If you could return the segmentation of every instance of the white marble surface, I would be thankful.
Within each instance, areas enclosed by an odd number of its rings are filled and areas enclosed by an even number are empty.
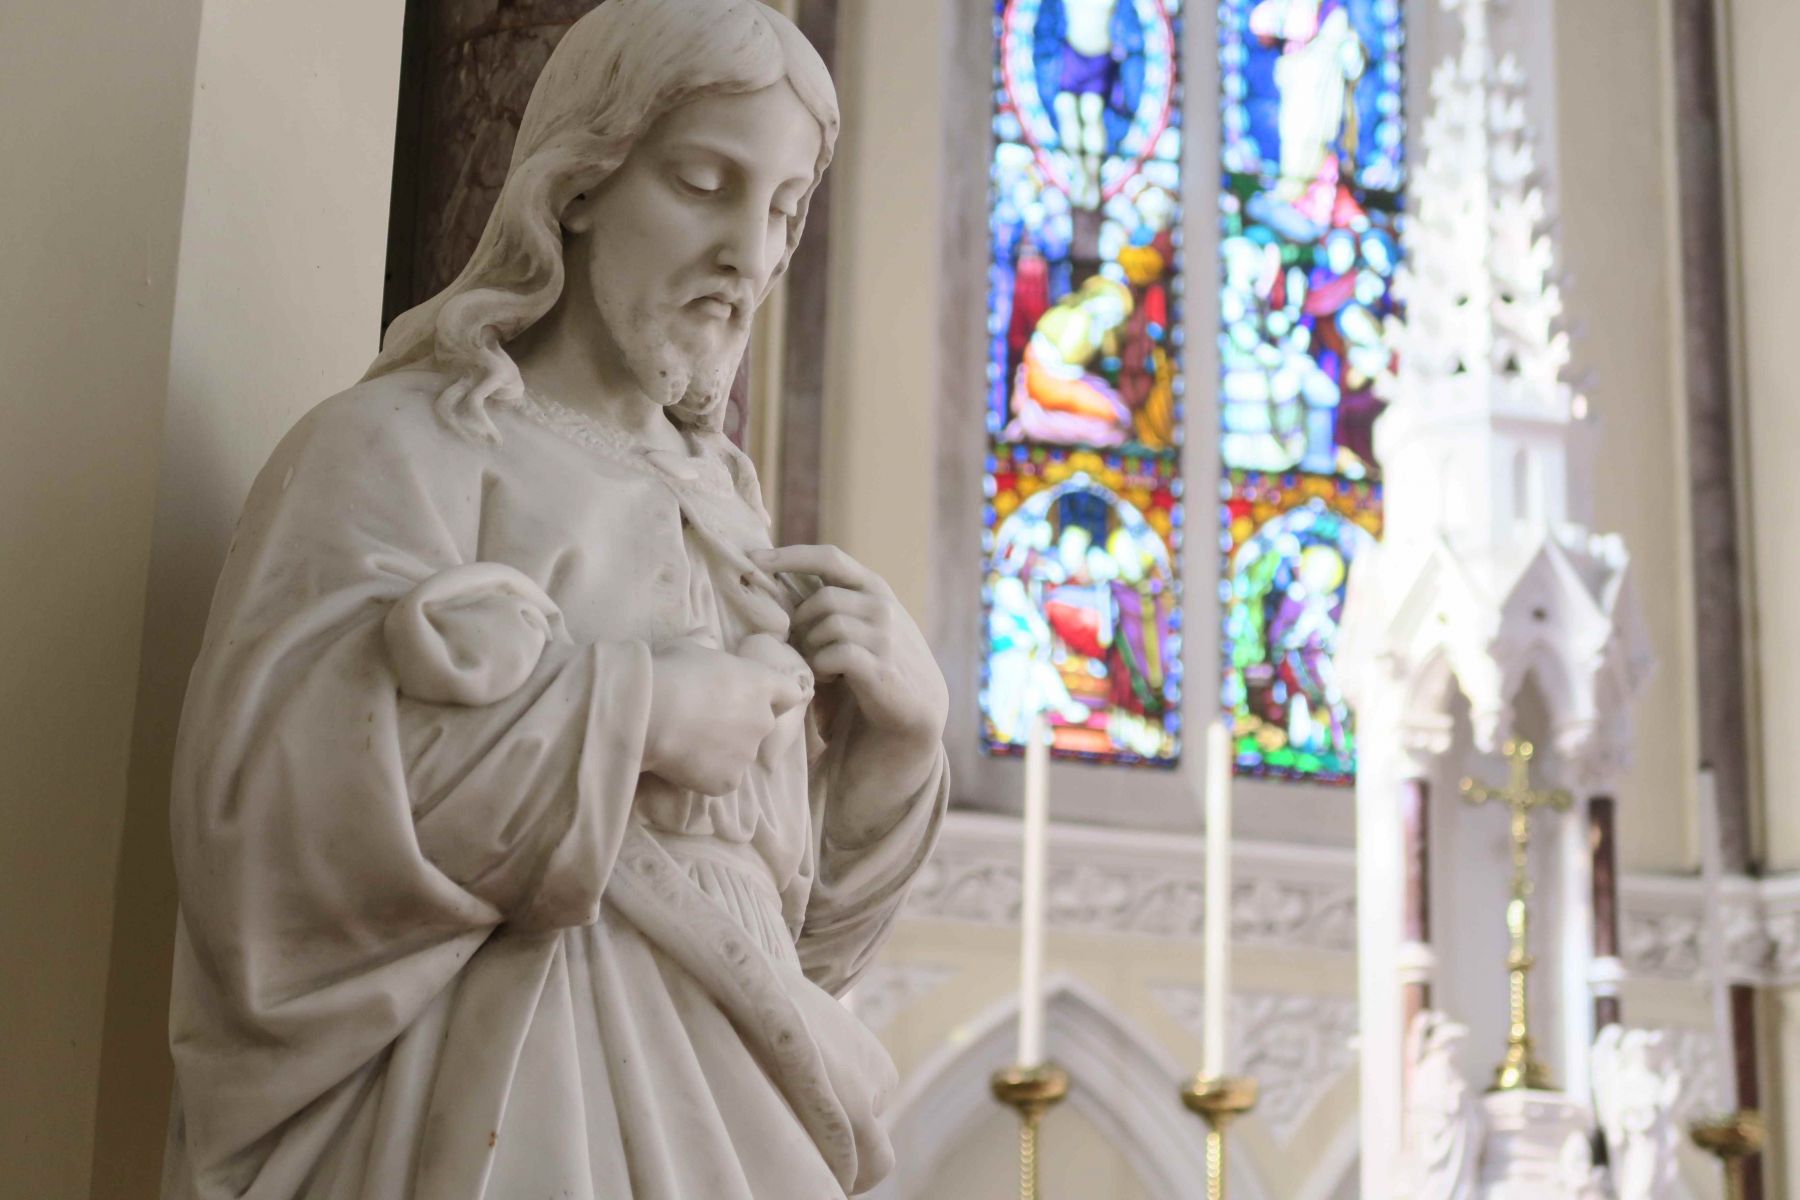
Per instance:
[[[1608,1152],[1610,1174],[1618,1200],[1654,1200],[1673,1195],[1678,1184],[1677,1152],[1682,1140],[1681,1114],[1685,1082],[1678,1058],[1678,1041],[1671,1033],[1611,1026],[1601,1031],[1594,1050],[1594,1096],[1596,1113]]]
[[[1610,1195],[1602,1172],[1596,1170],[1592,1161],[1590,1117],[1581,1106],[1562,1093],[1542,1091],[1512,1091],[1486,1094],[1480,1101],[1488,1131],[1482,1162],[1480,1195],[1483,1200],[1606,1200]]]

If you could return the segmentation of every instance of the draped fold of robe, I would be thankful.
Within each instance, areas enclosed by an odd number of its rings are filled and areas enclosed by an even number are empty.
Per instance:
[[[804,707],[783,717],[738,791],[722,798],[692,795],[642,771],[654,647],[687,636],[729,651],[754,632],[783,635],[799,590],[756,569],[744,552],[770,543],[750,464],[716,435],[688,434],[691,456],[646,453],[615,433],[546,401],[494,413],[500,440],[484,444],[450,429],[432,405],[445,377],[412,371],[367,382],[317,407],[281,443],[253,487],[220,580],[181,721],[171,825],[182,900],[170,1020],[176,1087],[164,1200],[513,1200],[526,1197],[663,1200],[839,1197],[869,1189],[892,1165],[878,1117],[895,1075],[882,1047],[836,1000],[875,954],[938,831],[948,787],[941,751],[905,778],[878,777],[855,757],[859,714],[845,701],[824,731]]]

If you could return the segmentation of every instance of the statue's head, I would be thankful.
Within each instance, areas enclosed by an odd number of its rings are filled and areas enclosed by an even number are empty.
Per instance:
[[[471,436],[494,437],[487,406],[522,399],[524,383],[506,346],[547,315],[566,294],[590,298],[619,357],[646,393],[670,406],[673,417],[692,427],[717,429],[756,306],[789,262],[815,189],[831,157],[839,121],[833,84],[820,57],[790,21],[757,0],[608,0],[571,27],[547,63],[528,104],[501,194],[470,262],[449,288],[394,321],[368,376],[426,364],[455,377],[438,402],[444,417]]]

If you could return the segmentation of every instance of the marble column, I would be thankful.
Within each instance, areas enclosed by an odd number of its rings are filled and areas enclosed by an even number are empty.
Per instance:
[[[1718,60],[1719,34],[1716,0],[1672,0],[1676,163],[1679,190],[1681,310],[1677,325],[1683,340],[1686,404],[1686,446],[1693,570],[1700,757],[1716,774],[1723,870],[1728,874],[1744,874],[1751,864],[1753,813],[1748,663],[1743,594],[1745,575],[1738,515],[1737,442],[1731,370],[1732,333],[1729,322],[1729,260],[1724,182],[1728,168]]]
[[[1695,596],[1700,761],[1715,773],[1721,865],[1726,876],[1751,874],[1756,866],[1753,833],[1757,810],[1752,788],[1751,666],[1743,591],[1747,574],[1739,522],[1739,443],[1731,364],[1733,340],[1729,298],[1732,245],[1727,232],[1726,181],[1732,170],[1720,71],[1722,36],[1718,0],[1671,0],[1676,169],[1679,190],[1680,316],[1687,408],[1686,432]],[[1756,1108],[1761,1099],[1755,1068],[1758,1039],[1756,989],[1741,984],[1732,988],[1733,1064],[1739,1107]],[[1765,1192],[1760,1158],[1746,1172],[1746,1198],[1759,1200]]]
[[[1741,1110],[1761,1110],[1762,1092],[1759,1075],[1758,988],[1747,984],[1733,984],[1730,989],[1730,1010],[1733,1056],[1730,1066],[1737,1107]],[[1747,1160],[1744,1176],[1743,1200],[1763,1200],[1765,1193],[1764,1163],[1768,1160],[1764,1154]]]
[[[1595,1032],[1623,1020],[1619,990],[1623,980],[1623,969],[1619,951],[1620,942],[1615,829],[1616,805],[1611,796],[1593,796],[1587,806],[1592,895],[1592,941],[1593,961],[1590,981],[1593,997]]]
[[[795,251],[786,276],[786,314],[782,358],[777,533],[780,543],[812,543],[818,540],[824,423],[825,353],[830,307],[827,302],[833,183],[830,171],[811,199],[806,233]],[[839,0],[792,0],[791,16],[833,72],[838,73]]]
[[[553,48],[573,22],[596,6],[600,0],[459,0],[453,3],[409,3],[397,152],[394,207],[391,219],[387,319],[438,292],[457,276],[473,251],[503,183],[514,142],[530,93]]]

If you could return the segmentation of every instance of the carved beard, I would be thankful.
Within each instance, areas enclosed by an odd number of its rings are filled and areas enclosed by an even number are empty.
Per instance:
[[[676,407],[686,421],[708,424],[707,417],[722,412],[747,343],[748,328],[733,330],[713,348],[683,346],[669,332],[684,317],[674,312],[648,311],[626,300],[600,279],[594,281],[595,298],[600,315],[627,365],[649,398],[665,407]]]

